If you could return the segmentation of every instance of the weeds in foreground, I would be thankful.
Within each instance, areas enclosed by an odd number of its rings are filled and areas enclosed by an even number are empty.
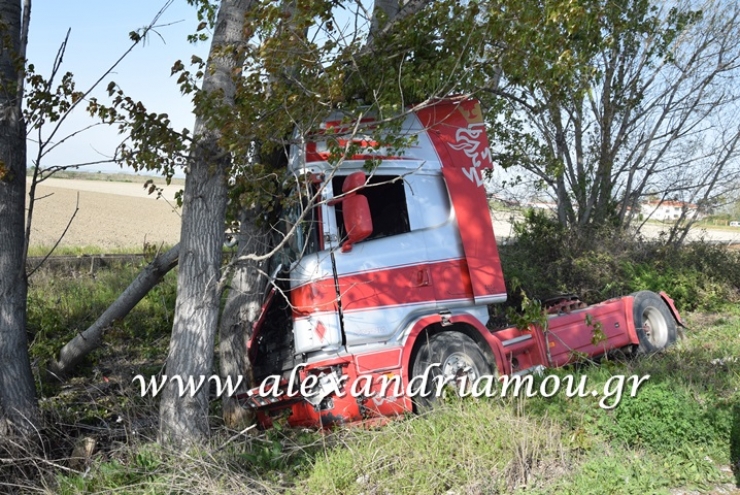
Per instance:
[[[129,387],[130,373],[156,373],[164,358],[174,299],[174,278],[172,274],[128,319],[109,330],[104,348],[93,356],[79,377],[62,389],[44,389],[41,403],[48,424],[41,452],[0,450],[0,492],[81,494],[113,492],[131,494],[201,493],[218,495],[229,493],[373,494],[398,493],[465,494],[494,493],[668,493],[677,486],[703,492],[732,481],[730,468],[740,462],[740,313],[735,306],[722,306],[718,312],[689,314],[687,337],[665,354],[627,361],[608,360],[552,372],[587,375],[592,386],[598,386],[616,374],[651,375],[636,397],[624,397],[620,406],[610,412],[599,408],[597,398],[568,399],[560,393],[551,398],[450,400],[444,407],[424,415],[405,418],[375,430],[339,429],[325,434],[288,429],[242,433],[221,429],[215,431],[210,445],[184,453],[165,450],[155,443],[157,400],[137,398]],[[68,335],[87,326],[137,273],[135,266],[113,272],[88,275],[35,277],[29,304],[29,329],[35,337],[33,354],[37,363],[50,356]],[[69,457],[88,437],[95,441],[91,454],[75,461]]]
[[[206,493],[383,494],[424,493],[437,494],[530,493],[546,494],[613,493],[638,494],[669,493],[676,487],[704,492],[732,482],[730,466],[740,459],[740,443],[732,440],[740,429],[740,363],[732,357],[740,354],[740,315],[728,313],[722,315],[692,314],[686,319],[690,327],[686,339],[664,354],[632,360],[608,360],[551,372],[589,377],[589,387],[599,387],[615,374],[652,375],[635,397],[624,396],[615,410],[601,410],[595,397],[569,399],[560,393],[550,398],[500,399],[450,399],[442,407],[423,415],[407,417],[376,429],[338,429],[327,434],[282,428],[240,437],[223,446],[236,432],[217,431],[210,446],[187,454],[168,452],[147,442],[123,444],[117,452],[95,454],[85,475],[56,471],[49,484],[65,494],[115,491],[134,494],[157,493]]]
[[[55,358],[61,347],[73,337],[93,323],[123,291],[137,275],[142,267],[140,263],[126,263],[116,269],[102,269],[93,273],[75,271],[65,275],[49,271],[38,271],[30,282],[27,315],[31,357],[40,365]],[[127,358],[135,365],[141,365],[143,360],[157,359],[161,362],[164,355],[171,326],[176,290],[176,273],[168,274],[131,312],[124,320],[115,323],[107,331],[104,345],[89,358],[84,368],[90,373],[103,356],[114,356],[120,361]]]
[[[98,246],[69,246],[63,245],[55,248],[52,254],[54,256],[77,256],[81,257],[99,255],[130,255],[141,254],[144,250],[144,246],[140,247],[110,247],[106,248]],[[28,257],[45,257],[52,251],[52,246],[45,246],[35,245],[30,247],[29,246]]]

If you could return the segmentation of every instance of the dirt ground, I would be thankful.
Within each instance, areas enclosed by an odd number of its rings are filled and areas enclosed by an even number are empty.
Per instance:
[[[38,185],[32,225],[31,246],[51,247],[59,238],[75,212],[77,203],[79,208],[59,246],[79,247],[94,246],[99,249],[112,250],[120,249],[139,250],[144,248],[145,243],[157,245],[163,243],[171,246],[179,241],[180,219],[174,196],[181,186],[166,186],[162,199],[156,199],[156,194],[149,196],[141,183],[132,183],[69,179],[49,179]]]
[[[179,241],[180,221],[179,210],[174,199],[175,193],[181,189],[181,185],[166,186],[161,199],[155,195],[149,195],[141,182],[120,182],[100,180],[65,179],[48,179],[38,186],[31,238],[31,246],[51,247],[61,235],[74,212],[79,192],[79,209],[60,245],[78,248],[92,246],[109,251],[118,249],[137,250],[143,249],[145,245],[174,244]],[[703,237],[709,241],[725,243],[740,243],[740,229],[734,230],[713,229],[709,230],[693,229],[689,237],[694,240]],[[493,212],[494,229],[498,239],[502,240],[513,235],[512,218],[508,212]],[[645,236],[656,238],[663,226],[649,225],[645,229]]]

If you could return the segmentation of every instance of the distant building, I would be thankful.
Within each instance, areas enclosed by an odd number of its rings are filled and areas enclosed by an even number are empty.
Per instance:
[[[696,220],[703,216],[696,204],[677,201],[665,200],[663,201],[655,200],[640,203],[640,214],[645,218],[649,218],[653,220],[664,221],[674,221],[680,218],[684,209],[686,209],[685,218]]]

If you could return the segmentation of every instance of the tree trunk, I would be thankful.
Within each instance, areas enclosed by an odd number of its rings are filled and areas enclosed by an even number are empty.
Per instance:
[[[371,53],[375,48],[374,44],[376,39],[380,38],[388,34],[396,28],[396,24],[411,16],[416,14],[429,4],[432,3],[432,0],[407,0],[402,7],[396,7],[395,4],[400,4],[400,2],[392,0],[376,0],[374,5],[371,31],[368,37],[368,41],[361,51],[362,54],[367,55]],[[389,17],[382,26],[376,25],[378,9],[382,11]]]
[[[372,44],[374,39],[384,26],[393,21],[398,14],[400,6],[399,0],[375,0],[371,22],[371,26],[368,37],[368,43]]]
[[[229,287],[229,294],[222,313],[219,329],[219,340],[220,374],[223,379],[237,380],[239,376],[243,378],[235,393],[244,392],[254,384],[247,352],[247,344],[252,335],[253,327],[259,317],[267,282],[264,271],[269,263],[265,261],[243,260],[236,265]],[[248,254],[263,255],[267,254],[270,248],[270,239],[275,228],[266,221],[260,224],[260,218],[263,210],[260,204],[247,208],[242,208],[239,214],[239,226],[237,259]],[[224,395],[222,399],[222,415],[225,425],[232,428],[241,429],[253,421],[254,417],[251,411],[241,407],[234,396]],[[258,161],[275,170],[287,167],[287,150],[281,147],[268,153],[258,145]],[[288,29],[293,33],[301,32],[301,27],[294,22],[297,5],[295,0],[287,0],[283,2],[283,14],[288,21]],[[297,76],[298,67],[293,67],[288,72],[293,76]],[[307,28],[303,28],[303,38],[307,33]]]
[[[33,377],[30,364],[26,331],[27,281],[24,262],[25,240],[26,149],[25,126],[21,113],[22,90],[18,85],[20,71],[16,57],[23,52],[21,46],[21,1],[3,0],[0,4],[0,17],[4,24],[3,35],[0,39],[0,141],[0,431],[10,429],[13,433],[32,434],[39,418]]]
[[[180,395],[177,383],[171,379],[179,376],[185,383],[189,379],[199,380],[201,376],[206,378],[212,373],[214,344],[218,326],[221,268],[227,196],[227,184],[228,154],[219,147],[219,132],[208,127],[209,115],[197,114],[195,129],[196,140],[190,156],[184,191],[176,308],[166,370],[169,381],[161,397],[160,412],[160,440],[176,446],[186,446],[201,442],[208,437],[208,387],[202,387],[197,393]],[[241,61],[237,50],[223,49],[243,42],[245,15],[253,2],[246,0],[223,0],[220,5],[213,36],[208,66],[204,77],[202,91],[206,94],[220,94],[224,105],[232,105],[235,89],[234,70],[239,68]]]
[[[163,279],[165,275],[177,265],[180,250],[178,244],[163,254],[158,256],[150,263],[144,269],[116,300],[89,328],[78,334],[61,349],[58,360],[51,363],[48,370],[51,375],[59,379],[65,378],[84,357],[101,345],[104,332],[109,328],[111,324],[124,318],[148,293],[155,286]]]
[[[243,376],[244,380],[238,392],[253,386],[250,365],[246,353],[247,342],[251,336],[253,327],[259,317],[262,301],[266,288],[267,278],[264,273],[267,262],[259,262],[249,260],[238,263],[229,288],[229,294],[222,315],[220,325],[220,373],[223,378]],[[263,255],[269,251],[269,229],[260,228],[255,221],[258,217],[256,209],[242,210],[238,240],[237,258],[247,254]],[[245,427],[252,419],[251,413],[240,406],[235,398],[224,395],[222,402],[223,418],[226,425],[232,428]]]

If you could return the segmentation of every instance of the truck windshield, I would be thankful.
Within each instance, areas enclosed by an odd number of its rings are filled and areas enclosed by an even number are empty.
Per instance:
[[[281,223],[282,235],[289,236],[282,253],[289,263],[293,262],[308,254],[314,253],[319,250],[320,227],[319,206],[311,205],[305,195],[300,195],[295,191],[290,197],[294,198],[286,208]]]

